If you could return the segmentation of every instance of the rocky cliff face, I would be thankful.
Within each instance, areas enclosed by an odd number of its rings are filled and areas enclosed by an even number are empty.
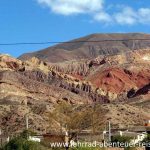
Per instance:
[[[77,93],[81,90],[83,89],[84,90],[88,93],[94,90],[94,93],[97,93],[106,97],[109,99],[113,100],[123,95],[127,95],[128,91],[132,89],[138,90],[139,89],[146,85],[150,82],[150,66],[148,58],[149,58],[149,49],[146,49],[137,51],[131,52],[129,52],[117,55],[109,56],[99,56],[94,59],[85,60],[77,61],[69,61],[61,63],[48,63],[49,68],[54,72],[58,72],[54,74],[63,74],[61,75],[65,74],[65,78],[62,76],[64,80],[68,76],[71,79],[68,79],[66,84],[66,80],[63,81],[64,87],[62,84],[61,86],[69,89],[73,84],[73,87]],[[72,79],[73,79],[74,84],[70,83]],[[85,88],[80,88],[83,86]]]
[[[2,118],[0,123],[3,129],[7,128],[11,132],[22,130],[25,126],[25,115],[29,113],[29,120],[31,128],[38,132],[45,132],[49,125],[49,121],[47,115],[55,109],[55,104],[59,104],[60,102],[64,101],[73,106],[75,105],[80,106],[95,104],[99,103],[102,107],[102,112],[104,109],[106,113],[100,114],[106,123],[108,119],[112,119],[113,124],[121,123],[125,124],[124,119],[129,118],[129,123],[134,123],[142,124],[144,120],[150,117],[149,108],[145,108],[141,111],[137,103],[141,102],[143,106],[149,104],[150,92],[149,94],[150,72],[150,50],[148,49],[141,50],[130,52],[114,55],[104,56],[100,55],[94,58],[88,59],[83,59],[79,61],[72,60],[61,63],[54,63],[46,62],[35,57],[24,61],[19,60],[7,55],[0,55],[0,117]],[[54,128],[60,124],[55,122]]]
[[[25,127],[25,114],[30,113],[29,121],[33,129],[39,132],[44,132],[48,125],[48,118],[45,114],[50,112],[54,109],[54,105],[61,101],[65,101],[71,105],[76,104],[80,105],[81,104],[88,103],[92,102],[90,98],[89,100],[87,96],[82,95],[82,97],[78,94],[76,94],[58,86],[55,86],[56,82],[54,84],[50,83],[52,80],[54,73],[50,71],[49,75],[45,73],[47,67],[43,68],[44,72],[40,69],[42,62],[34,64],[30,65],[26,62],[22,62],[9,56],[1,55],[0,58],[0,96],[0,107],[1,107],[0,111],[1,123],[2,129],[6,130],[6,127],[9,132],[13,132],[21,130]],[[60,77],[62,76],[58,76],[58,78]]]

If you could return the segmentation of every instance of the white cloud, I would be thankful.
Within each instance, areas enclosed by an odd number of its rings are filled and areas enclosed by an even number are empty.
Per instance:
[[[101,13],[98,13],[94,15],[94,19],[101,22],[111,23],[112,22],[112,18],[111,17],[108,13],[104,12],[99,12]]]
[[[103,0],[37,0],[39,4],[43,4],[47,6],[55,13],[65,15],[79,14],[84,13],[93,13],[102,9],[103,7]]]
[[[150,8],[139,8],[138,10],[134,10],[133,8],[127,6],[123,8],[120,8],[120,11],[113,12],[111,16],[110,14],[105,12],[101,13],[95,15],[94,18],[96,20],[102,22],[102,21],[108,24],[110,23],[123,25],[127,25],[144,24],[150,24]]]
[[[137,10],[132,9],[134,8],[128,7],[124,7],[123,10],[118,13],[115,13],[114,16],[114,20],[118,23],[122,25],[129,24],[127,25],[142,24],[149,24],[150,22],[150,8],[140,8]]]
[[[149,24],[150,22],[150,8],[140,8],[138,11],[138,15],[140,16],[140,20],[139,21],[140,23]]]
[[[102,23],[111,24],[129,25],[142,24],[150,24],[150,8],[140,8],[136,10],[128,6],[124,6],[122,5],[119,9],[117,5],[116,6],[112,5],[111,10],[111,12],[107,12],[107,11],[106,7],[108,8],[110,5],[108,6],[104,6],[104,4],[105,0],[37,0],[38,3],[42,5],[44,5],[50,8],[51,11],[57,14],[66,15],[66,16],[70,15],[79,14],[87,14],[92,16],[93,20],[98,21]]]
[[[117,23],[122,25],[126,24],[131,25],[135,24],[137,21],[137,14],[133,9],[129,7],[125,7],[121,12],[115,13],[113,16],[116,23],[117,21]]]

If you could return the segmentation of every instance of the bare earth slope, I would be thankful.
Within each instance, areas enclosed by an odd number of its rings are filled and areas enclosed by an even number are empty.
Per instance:
[[[34,57],[26,61],[19,60],[7,55],[0,55],[0,125],[4,131],[6,129],[10,132],[18,132],[25,128],[25,115],[29,113],[29,127],[37,132],[42,133],[49,129],[49,120],[47,116],[55,109],[55,105],[63,101],[67,102],[69,105],[79,107],[80,111],[82,111],[90,106],[94,104],[101,104],[101,110],[98,112],[101,119],[97,119],[98,126],[102,129],[108,120],[111,120],[112,124],[117,127],[126,127],[129,125],[143,125],[145,120],[150,119],[150,111],[149,107],[150,99],[149,87],[150,79],[150,49],[146,49],[112,56],[101,56],[91,59],[83,59],[79,61],[71,61],[60,63],[51,63],[42,61]],[[53,129],[58,129],[60,126],[59,122],[54,121]]]
[[[66,43],[47,48],[46,49],[31,53],[25,54],[19,57],[22,60],[26,60],[33,57],[36,57],[44,61],[51,62],[59,62],[71,60],[82,59],[88,58],[89,59],[97,57],[99,55],[113,55],[126,52],[128,51],[141,49],[150,48],[150,40],[140,40],[143,39],[150,39],[150,35],[149,34],[135,33],[130,33],[128,34],[94,34],[84,37],[74,40],[70,41],[70,43]],[[138,40],[130,40],[132,39],[140,39]],[[104,41],[102,42],[94,42],[96,41]],[[120,40],[118,41],[113,41],[115,40]],[[87,42],[84,41],[89,41]]]
[[[8,55],[0,55],[0,126],[3,130],[11,132],[19,132],[25,128],[25,118],[26,114],[29,114],[29,127],[36,132],[41,133],[49,132],[50,128],[50,121],[48,117],[62,101],[70,105],[75,111],[83,112],[88,109],[90,114],[92,106],[101,106],[97,113],[96,123],[99,131],[104,128],[109,119],[115,127],[126,127],[130,125],[143,125],[146,120],[150,119],[150,40],[141,40],[143,39],[150,39],[150,35],[137,33],[129,34],[94,34],[89,36],[74,40],[69,43],[60,44],[37,52],[22,55],[19,60]],[[52,124],[53,130],[58,130],[61,126],[61,122],[53,119]],[[85,129],[91,129],[87,120]],[[120,40],[115,42],[111,40]],[[95,41],[103,41],[104,42],[97,42]],[[132,39],[139,39],[137,40],[130,40]]]

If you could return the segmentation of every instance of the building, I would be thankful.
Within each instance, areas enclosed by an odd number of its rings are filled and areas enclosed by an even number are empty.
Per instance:
[[[140,132],[131,131],[125,130],[127,131],[117,131],[114,133],[112,133],[112,136],[116,136],[117,135],[131,137],[132,138],[131,142],[132,144],[136,144],[144,140],[144,139],[147,135],[148,134],[144,131]]]
[[[35,135],[37,136],[29,136],[29,139],[30,141],[41,142],[43,138],[43,136],[39,135]]]

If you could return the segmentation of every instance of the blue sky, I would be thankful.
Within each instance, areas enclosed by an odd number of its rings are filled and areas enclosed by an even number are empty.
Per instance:
[[[0,0],[0,43],[32,42],[55,41],[65,41],[84,36],[89,34],[96,33],[111,33],[115,32],[119,33],[123,32],[141,32],[150,33],[150,0],[81,0],[18,0]],[[51,45],[21,45],[19,46],[0,46],[0,53],[7,53],[15,57],[17,57],[23,53],[40,50]]]

